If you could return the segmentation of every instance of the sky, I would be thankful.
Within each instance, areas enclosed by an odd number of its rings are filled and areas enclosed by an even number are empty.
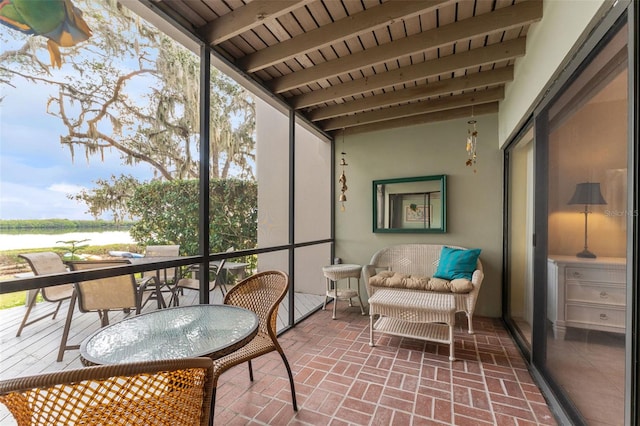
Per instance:
[[[68,194],[77,194],[82,188],[92,188],[96,179],[109,179],[112,175],[129,174],[146,181],[152,177],[152,168],[142,164],[134,167],[122,165],[118,152],[106,152],[105,159],[102,163],[99,156],[92,156],[87,163],[83,148],[76,148],[74,162],[68,147],[60,145],[60,136],[66,132],[60,119],[47,114],[46,109],[48,97],[54,93],[53,87],[19,78],[13,78],[11,85],[0,83],[0,219],[41,219],[60,218],[93,220],[92,216],[85,212],[89,209],[82,203],[67,198]],[[0,53],[22,46],[27,36],[0,24],[0,32],[5,33],[0,42]],[[66,73],[73,72],[69,66],[63,63],[60,70],[53,70],[52,79],[61,80]],[[38,49],[39,60],[49,63],[49,54],[46,48]],[[111,219],[106,215],[103,219]]]
[[[122,166],[117,152],[107,153],[104,163],[97,157],[92,157],[88,164],[82,150],[76,150],[75,158],[73,162],[68,148],[60,145],[60,136],[64,130],[61,120],[46,113],[46,103],[50,90],[46,86],[15,79],[16,87],[0,86],[0,95],[3,99],[0,103],[0,219],[38,219],[61,218],[77,220],[81,219],[92,220],[92,216],[86,213],[86,205],[67,198],[67,194],[74,194],[83,188],[89,188],[93,186],[92,182],[100,178],[108,179],[111,175],[130,174],[147,181],[152,175],[151,168],[140,165],[136,167]]]

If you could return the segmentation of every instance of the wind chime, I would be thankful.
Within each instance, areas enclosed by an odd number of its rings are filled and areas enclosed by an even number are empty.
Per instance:
[[[478,133],[476,127],[476,120],[472,119],[468,121],[468,134],[466,144],[466,149],[468,157],[466,161],[466,166],[474,166],[474,173],[478,172],[475,167],[477,159],[477,151],[476,153],[477,145],[477,137]],[[473,119],[473,112],[472,117]]]
[[[349,165],[347,164],[345,158],[346,152],[342,151],[341,154],[342,155],[340,165],[342,167],[342,171],[338,181],[341,186],[341,190],[340,188],[341,193],[339,199],[341,205],[340,209],[343,213],[346,209],[344,203],[347,201],[346,194],[345,194],[348,188],[346,184],[347,179],[345,174],[344,167]],[[344,148],[344,130],[343,128],[342,138],[343,150]]]

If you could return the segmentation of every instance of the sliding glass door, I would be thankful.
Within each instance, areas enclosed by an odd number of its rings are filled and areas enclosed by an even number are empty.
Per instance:
[[[627,199],[628,99],[627,26],[619,30],[591,60],[547,109],[548,147],[547,232],[547,295],[546,368],[554,382],[588,424],[615,425],[624,424],[626,303],[627,223],[629,209]]]

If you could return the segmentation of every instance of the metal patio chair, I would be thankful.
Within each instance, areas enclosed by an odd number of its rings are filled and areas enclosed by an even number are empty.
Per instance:
[[[71,299],[74,289],[74,284],[66,284],[57,286],[40,288],[33,292],[28,292],[28,299],[27,309],[20,325],[15,336],[19,337],[25,327],[50,316],[55,319],[58,312],[63,301]],[[19,254],[19,257],[25,259],[31,268],[32,272],[36,275],[43,275],[63,273],[67,273],[67,268],[59,255],[53,252],[39,252],[31,253]],[[32,320],[28,321],[31,312],[36,302],[38,294],[42,294],[43,299],[48,302],[57,303],[55,310]]]
[[[139,314],[140,308],[136,282],[132,274],[125,274],[116,276],[78,282],[75,286],[75,292],[71,299],[57,358],[58,362],[62,361],[65,351],[71,349],[78,349],[79,345],[67,345],[76,301],[80,312],[98,312],[101,328],[109,324],[109,311],[118,310],[128,311],[134,308]],[[76,271],[111,267],[130,264],[129,260],[90,260],[86,261],[69,262],[72,270]]]
[[[167,306],[164,300],[162,293],[171,293],[173,299],[173,292],[172,288],[178,274],[176,268],[166,268],[161,270],[156,270],[144,271],[141,278],[136,281],[141,300],[140,305],[140,310],[151,300],[156,299],[158,310]],[[144,259],[155,258],[173,258],[179,256],[180,245],[148,245],[145,250]],[[148,292],[152,293],[144,300],[144,294]],[[171,298],[168,304],[171,305]]]

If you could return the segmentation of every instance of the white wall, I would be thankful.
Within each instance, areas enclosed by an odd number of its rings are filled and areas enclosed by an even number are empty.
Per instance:
[[[522,120],[530,114],[530,108],[537,100],[567,56],[581,38],[585,29],[603,6],[612,2],[603,0],[545,0],[543,4],[543,17],[541,21],[532,25],[527,33],[526,52],[525,56],[516,60],[514,72],[514,80],[506,84],[505,91],[505,99],[500,102],[499,113],[499,146],[502,147],[513,133],[518,130]]]
[[[477,172],[465,165],[467,157],[465,148],[467,133],[467,119],[455,120],[349,136],[348,130],[343,147],[341,137],[336,143],[336,162],[341,151],[345,151],[348,165],[345,170],[349,184],[347,194],[346,211],[341,212],[336,202],[336,255],[343,258],[344,263],[368,264],[375,251],[388,245],[415,242],[457,245],[470,248],[482,248],[481,258],[486,274],[477,307],[478,315],[497,317],[501,314],[502,226],[502,162],[498,142],[497,114],[477,116],[479,137]],[[404,177],[434,175],[447,174],[447,232],[443,234],[380,234],[372,232],[373,180]],[[342,170],[337,167],[336,175]]]

